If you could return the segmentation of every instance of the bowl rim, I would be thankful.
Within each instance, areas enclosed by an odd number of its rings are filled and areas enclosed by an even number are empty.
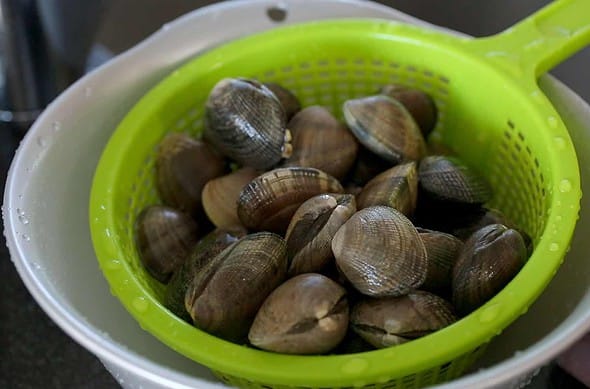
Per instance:
[[[64,305],[34,268],[26,247],[14,227],[17,223],[16,209],[21,203],[18,196],[27,186],[20,178],[25,170],[27,160],[26,156],[34,153],[35,139],[56,119],[63,120],[63,131],[68,131],[67,118],[61,118],[60,107],[67,106],[83,95],[86,88],[93,87],[98,91],[107,87],[95,82],[103,75],[127,74],[130,78],[134,77],[133,60],[141,57],[154,65],[150,70],[152,74],[171,65],[170,60],[159,55],[158,45],[172,37],[184,34],[189,26],[198,26],[207,22],[211,15],[235,7],[240,12],[250,7],[264,7],[276,3],[268,0],[241,1],[238,8],[235,4],[216,4],[201,8],[179,18],[167,25],[168,29],[158,31],[136,46],[83,77],[65,91],[49,105],[27,133],[17,151],[9,170],[4,197],[4,209],[5,235],[12,260],[24,284],[35,299],[56,324],[77,342],[98,356],[110,369],[113,374],[115,369],[133,374],[138,378],[142,378],[161,386],[181,388],[198,387],[220,388],[226,385],[209,382],[160,364],[109,338],[105,339],[101,330]],[[554,357],[581,337],[590,326],[590,310],[574,317],[569,316],[537,342],[513,357],[505,359],[483,370],[462,377],[440,387],[466,388],[498,385],[530,371]],[[354,0],[338,1],[317,0],[344,9],[346,5],[360,9],[370,7],[387,17],[440,30],[452,30],[430,24],[390,8],[375,3]],[[561,98],[590,112],[590,106],[569,88],[551,75],[542,75],[542,79],[562,94]],[[230,39],[250,29],[250,25],[245,25],[214,39]],[[176,56],[174,61],[181,62],[193,53],[193,48]],[[290,7],[297,8],[293,0],[282,0]],[[170,50],[188,50],[184,47]]]

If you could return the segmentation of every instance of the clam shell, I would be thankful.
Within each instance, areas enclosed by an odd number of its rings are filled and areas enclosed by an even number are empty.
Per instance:
[[[201,193],[204,185],[210,180],[226,173],[226,164],[222,156],[213,151],[210,146],[185,134],[175,133],[165,137],[159,145],[155,163],[156,175],[156,187],[162,201],[166,204],[195,216],[201,209]]]
[[[423,284],[422,288],[430,291],[446,289],[451,285],[453,267],[463,246],[463,242],[454,236],[446,233],[418,228],[419,235],[426,249],[427,255],[427,272],[426,279]]]
[[[204,210],[208,217],[215,226],[219,228],[230,228],[241,225],[237,212],[237,203],[241,190],[260,173],[253,168],[247,166],[229,174],[209,181],[204,187],[202,193],[202,202]]]
[[[526,261],[527,251],[525,243],[519,232],[500,224],[493,224],[484,227],[473,234],[466,242],[454,266],[452,277],[453,302],[459,313],[465,315],[476,309],[497,294],[518,272]]]
[[[266,298],[285,278],[287,268],[286,247],[285,241],[278,235],[266,232],[262,232],[245,236],[225,249],[203,268],[192,281],[185,296],[185,305],[195,325],[202,330],[230,341],[241,341],[247,334],[250,326],[258,310]]]
[[[443,156],[427,156],[421,160],[418,172],[420,187],[428,196],[434,200],[470,205],[476,205],[484,203],[490,200],[492,194],[490,186],[483,177],[455,157]]]
[[[353,286],[363,294],[377,297],[402,295],[420,286],[425,280],[427,269],[427,255],[424,245],[412,223],[401,213],[393,208],[382,206],[372,206],[359,211],[352,216],[337,232],[332,242],[332,249],[338,267]]]
[[[297,97],[289,90],[276,83],[268,82],[264,84],[268,89],[272,91],[281,104],[285,112],[287,120],[290,120],[295,114],[301,110],[301,105]]]
[[[327,352],[334,348],[344,338],[348,325],[348,306],[345,289],[330,279],[319,274],[310,273],[297,276],[288,280],[271,293],[261,307],[255,319],[249,332],[249,340],[254,346],[271,351],[290,354],[319,354]]]
[[[395,164],[409,160],[418,160],[424,156],[426,152],[425,142],[418,126],[408,111],[399,102],[389,97],[380,95],[345,101],[343,108],[344,117],[348,126],[360,143],[379,156]]]
[[[203,135],[205,140],[213,145],[226,156],[236,161],[243,166],[249,166],[262,170],[266,169],[278,164],[281,159],[286,148],[286,118],[284,110],[280,102],[269,89],[255,80],[227,78],[218,82],[211,92],[206,103],[205,112],[205,127]]]
[[[190,322],[191,318],[187,311],[184,303],[186,292],[191,281],[213,258],[231,244],[246,234],[246,231],[237,229],[229,230],[216,229],[205,236],[198,242],[180,268],[175,271],[166,288],[164,300],[164,305],[176,315],[186,321]]]
[[[398,165],[376,176],[366,184],[360,194],[357,196],[358,208],[361,209],[376,205],[383,205],[395,208],[407,216],[413,214],[417,202],[418,188],[417,167],[415,162],[409,162],[409,163]]]
[[[431,293],[420,291],[414,291],[405,296],[376,299],[367,299],[355,305],[351,311],[350,323],[353,330],[369,343],[378,348],[382,348],[397,345],[433,332],[445,327],[456,321],[452,306],[445,300]]]
[[[135,223],[136,241],[140,259],[145,268],[154,278],[163,283],[167,283],[173,272],[182,265],[198,240],[199,229],[196,222],[187,214],[169,207],[156,205],[144,209],[138,216]]]
[[[284,166],[296,166],[317,168],[339,179],[343,178],[351,168],[356,159],[358,144],[351,132],[342,124],[325,108],[318,106],[311,106],[300,111],[288,122],[288,127],[292,134],[293,155],[286,160]]]
[[[332,240],[336,232],[344,222],[350,218],[356,211],[355,196],[343,194],[322,194],[311,198],[303,203],[294,214],[286,233],[287,252],[290,263],[288,273],[291,276],[303,273],[318,272],[333,258],[331,247]]]
[[[249,229],[258,231],[263,230],[281,233],[285,232],[293,215],[302,203],[312,197],[324,193],[342,193],[343,189],[340,183],[333,177],[319,170],[311,168],[289,167],[287,168],[280,168],[264,173],[256,178],[243,188],[238,199],[238,216],[243,225]]]
[[[418,125],[424,137],[427,138],[434,128],[437,120],[437,109],[432,98],[427,94],[422,91],[417,89],[395,84],[390,84],[381,88],[379,93],[390,97],[400,102],[408,111],[412,116]]]

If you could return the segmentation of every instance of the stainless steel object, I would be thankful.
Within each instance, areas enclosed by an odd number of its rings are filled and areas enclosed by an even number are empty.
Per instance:
[[[94,40],[94,36],[98,28],[103,11],[110,0],[91,0],[87,1],[69,0],[0,0],[0,122],[12,129],[22,131],[27,129],[49,102],[73,82],[85,73],[86,61]]]

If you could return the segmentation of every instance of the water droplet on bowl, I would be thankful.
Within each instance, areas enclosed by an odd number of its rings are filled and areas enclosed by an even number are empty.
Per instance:
[[[30,240],[30,236],[29,236],[26,234],[22,234],[21,236],[24,241],[29,242]]]
[[[121,267],[121,263],[120,260],[116,259],[114,259],[112,260],[107,262],[106,266],[110,269],[111,269],[115,270],[120,268]]]
[[[572,190],[572,186],[571,182],[567,179],[564,179],[560,181],[559,186],[559,191],[563,193],[566,193],[571,191]]]
[[[52,124],[52,130],[53,128],[54,132],[56,132],[60,130],[61,130],[61,123],[58,121],[54,121]]]
[[[491,305],[483,309],[479,315],[479,320],[483,323],[487,323],[491,322],[496,319],[501,312],[501,304],[497,303],[492,305]]]
[[[561,215],[557,215],[555,218],[556,222],[561,222],[563,218]]]
[[[365,371],[369,366],[369,364],[367,360],[360,358],[354,358],[349,360],[342,365],[340,369],[342,373],[351,375],[355,374],[359,374]]]
[[[551,252],[555,252],[559,250],[559,244],[554,242],[549,245],[549,249]]]
[[[554,142],[555,144],[558,149],[564,149],[566,144],[565,140],[563,137],[557,136],[555,137],[554,138]]]
[[[145,297],[140,296],[135,298],[132,303],[133,307],[139,312],[143,312],[147,311],[148,307],[148,303],[145,298]]]
[[[37,137],[37,143],[41,148],[45,147],[47,143],[46,139],[42,136],[38,136],[40,137]]]
[[[557,127],[559,123],[557,118],[553,116],[549,116],[547,119],[547,121],[548,125],[552,128],[557,128]]]

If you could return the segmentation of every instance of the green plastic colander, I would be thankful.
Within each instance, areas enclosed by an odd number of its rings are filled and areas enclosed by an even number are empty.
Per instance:
[[[103,272],[115,294],[143,328],[180,353],[212,369],[224,382],[246,387],[300,387],[309,388],[365,386],[373,388],[422,387],[460,376],[484,350],[486,344],[525,311],[550,281],[565,256],[577,220],[581,193],[579,171],[574,148],[564,125],[554,108],[537,86],[537,77],[590,42],[590,0],[566,0],[555,2],[499,35],[480,39],[460,38],[391,21],[359,19],[322,21],[279,28],[233,41],[208,51],[177,70],[146,94],[125,117],[110,139],[97,168],[91,192],[90,217],[92,240]],[[154,187],[154,159],[156,147],[165,134],[176,131],[196,135],[201,132],[204,103],[210,90],[220,78],[241,76],[277,82],[292,90],[305,106],[320,103],[339,115],[345,99],[373,94],[382,84],[395,83],[417,87],[434,97],[440,115],[433,137],[455,150],[466,162],[488,178],[496,193],[490,205],[503,211],[533,238],[535,251],[518,275],[495,297],[473,313],[441,331],[399,346],[359,354],[324,356],[300,356],[280,355],[230,343],[205,333],[175,317],[161,304],[164,287],[151,279],[142,268],[134,242],[134,219],[145,206],[160,203]]]

